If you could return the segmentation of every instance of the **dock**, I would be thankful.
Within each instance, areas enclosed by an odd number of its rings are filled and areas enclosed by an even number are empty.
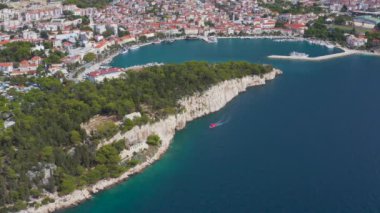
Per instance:
[[[290,60],[309,61],[320,61],[332,59],[336,58],[343,57],[355,54],[363,54],[363,53],[359,51],[349,50],[345,50],[344,52],[326,55],[314,57],[294,56],[276,55],[272,55],[268,56],[268,58],[273,59]]]

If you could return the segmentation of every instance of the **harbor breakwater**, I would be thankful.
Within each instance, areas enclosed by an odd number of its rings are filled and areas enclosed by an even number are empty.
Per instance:
[[[307,57],[302,56],[290,55],[289,56],[283,55],[272,55],[268,56],[268,58],[273,59],[290,60],[309,61],[321,61],[333,59],[337,58],[344,57],[356,54],[361,55],[380,56],[379,54],[368,52],[367,51],[353,50],[342,48],[341,48],[344,52],[326,55],[314,57],[305,56]]]
[[[131,176],[140,172],[160,158],[168,149],[176,131],[184,128],[188,122],[219,110],[240,93],[246,91],[247,88],[254,86],[264,85],[266,81],[274,79],[278,75],[283,72],[275,68],[274,70],[261,76],[247,76],[242,78],[225,81],[213,86],[205,92],[195,94],[192,96],[181,99],[179,103],[185,110],[181,113],[169,116],[167,118],[154,123],[141,126],[137,126],[125,133],[118,133],[112,138],[104,143],[103,145],[109,144],[116,140],[124,139],[130,141],[145,141],[149,135],[156,134],[160,136],[162,143],[155,155],[144,162],[135,166],[117,178],[113,178],[102,180],[95,184],[61,197],[56,194],[49,196],[56,201],[37,208],[30,208],[21,212],[50,212],[76,205],[92,197],[92,194],[99,192],[127,179]]]

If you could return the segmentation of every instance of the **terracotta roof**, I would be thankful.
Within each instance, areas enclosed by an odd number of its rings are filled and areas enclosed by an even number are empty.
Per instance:
[[[296,24],[285,24],[285,28],[286,27],[293,29],[301,29],[305,27],[305,25],[303,24],[298,24],[294,23]]]
[[[6,67],[13,66],[13,63],[11,62],[3,62],[5,63],[0,63],[0,67]]]
[[[97,42],[96,48],[102,48],[105,44],[106,46],[107,40],[104,40],[100,41],[98,44]]]
[[[5,41],[0,41],[0,46],[7,44],[11,41],[8,40],[3,40]]]
[[[97,77],[99,76],[108,74],[117,72],[121,72],[121,69],[119,68],[114,67],[112,68],[104,69],[97,71],[92,72],[87,74],[88,76],[93,77]]]
[[[43,60],[42,59],[42,58],[38,56],[35,56],[30,59],[33,61]]]
[[[29,62],[25,60],[24,60],[20,62],[20,66],[29,66]]]

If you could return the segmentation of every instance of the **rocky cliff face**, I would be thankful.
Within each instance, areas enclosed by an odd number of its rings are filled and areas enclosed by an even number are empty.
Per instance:
[[[266,80],[270,80],[274,79],[276,75],[281,74],[281,70],[274,70],[271,72],[266,74],[261,77],[257,76],[249,76],[239,79],[235,79],[222,82],[212,87],[208,90],[202,93],[194,94],[193,96],[185,98],[178,102],[185,108],[184,112],[179,114],[170,116],[165,119],[153,124],[149,124],[139,127],[135,127],[129,131],[123,134],[119,133],[115,135],[112,139],[108,140],[105,144],[111,143],[116,140],[125,139],[132,143],[137,142],[145,141],[150,134],[158,134],[164,143],[169,143],[173,137],[176,130],[179,130],[184,128],[187,122],[211,113],[219,110],[240,93],[244,91],[249,87],[265,84]]]
[[[193,96],[184,98],[179,103],[185,108],[184,112],[176,115],[172,115],[158,122],[141,126],[137,126],[125,133],[119,133],[102,145],[109,144],[116,140],[125,139],[131,142],[138,142],[145,141],[149,135],[156,134],[160,136],[162,144],[157,152],[153,157],[131,169],[117,178],[102,180],[97,183],[82,190],[77,190],[70,194],[59,198],[57,195],[53,195],[55,202],[43,206],[37,209],[30,208],[25,212],[50,212],[77,204],[85,200],[90,198],[92,194],[111,186],[126,179],[131,175],[141,172],[145,168],[160,158],[161,155],[167,150],[176,131],[184,128],[187,122],[219,110],[240,93],[244,91],[249,87],[253,86],[262,85],[268,80],[274,79],[277,75],[283,73],[279,70],[274,69],[272,72],[266,74],[261,77],[257,76],[249,76],[239,79],[235,79],[222,82],[212,87],[208,90],[202,93],[194,94]]]

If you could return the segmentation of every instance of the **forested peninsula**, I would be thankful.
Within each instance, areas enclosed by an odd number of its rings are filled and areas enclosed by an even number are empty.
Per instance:
[[[135,126],[139,126],[150,123],[156,123],[169,116],[178,114],[186,110],[179,101],[194,94],[201,93],[222,82],[233,79],[239,79],[249,76],[262,76],[274,69],[269,65],[261,65],[244,62],[231,62],[214,64],[203,62],[188,62],[181,64],[173,64],[151,67],[136,71],[128,71],[120,79],[106,80],[102,83],[96,84],[86,81],[78,83],[50,78],[29,79],[39,87],[26,93],[14,93],[11,100],[0,97],[0,212],[16,211],[30,207],[38,207],[55,201],[50,195],[62,196],[89,185],[97,183],[99,180],[118,177],[144,160],[141,156],[124,159],[121,154],[128,147],[128,142],[124,140],[113,140],[115,135],[127,132]],[[148,137],[146,142],[149,147],[145,155],[150,155],[157,150],[161,143],[161,138],[153,134]],[[14,120],[15,125],[5,129],[2,121],[10,117]],[[134,118],[127,117],[132,114],[140,114]],[[98,118],[99,123],[91,123]]]

